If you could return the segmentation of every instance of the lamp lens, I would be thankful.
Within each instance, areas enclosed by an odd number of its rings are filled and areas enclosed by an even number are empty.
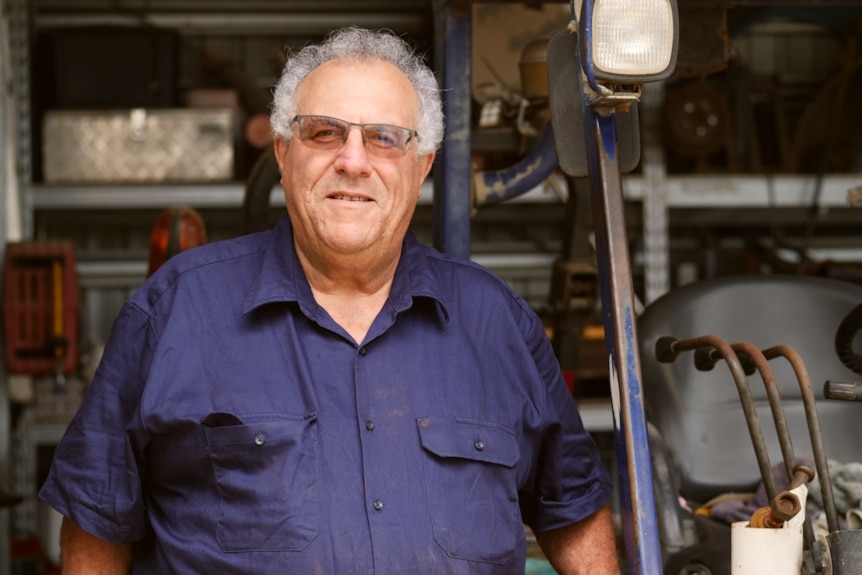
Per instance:
[[[674,43],[674,14],[672,4],[667,0],[596,0],[593,10],[592,26],[593,32],[593,63],[598,70],[611,74],[633,76],[647,76],[663,73],[671,63]]]

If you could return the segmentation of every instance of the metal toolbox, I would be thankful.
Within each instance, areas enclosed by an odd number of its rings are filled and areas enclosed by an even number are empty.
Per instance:
[[[237,130],[235,112],[229,109],[198,109],[194,108],[172,109],[150,109],[137,108],[126,110],[85,111],[57,110],[46,112],[43,124],[43,173],[47,183],[188,182],[210,182],[231,180],[234,174],[235,145]]]

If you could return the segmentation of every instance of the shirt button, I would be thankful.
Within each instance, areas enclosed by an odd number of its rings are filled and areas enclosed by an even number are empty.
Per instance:
[[[266,439],[264,435],[262,434],[257,434],[254,438],[254,443],[259,446],[263,445],[265,443]]]
[[[366,347],[362,346],[364,347],[359,348],[359,350],[358,351],[361,356],[365,356],[367,352]]]
[[[483,441],[479,440],[478,440],[474,442],[474,446],[476,450],[481,451],[483,450],[485,446]]]
[[[378,499],[373,501],[373,508],[378,511],[382,510],[384,505],[382,501]]]
[[[365,425],[366,429],[370,431],[374,430],[375,426],[374,422],[371,420],[367,420],[365,423]]]

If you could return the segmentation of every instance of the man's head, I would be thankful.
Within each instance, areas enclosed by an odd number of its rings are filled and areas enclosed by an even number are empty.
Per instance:
[[[350,28],[331,34],[322,45],[306,47],[286,62],[285,72],[276,89],[272,115],[275,148],[287,205],[294,229],[294,240],[302,260],[318,267],[344,266],[348,262],[388,265],[398,259],[398,252],[442,136],[442,115],[439,92],[434,75],[402,40],[389,33]]]
[[[435,151],[443,140],[443,116],[438,84],[432,71],[404,40],[387,31],[374,31],[358,28],[345,28],[332,33],[321,44],[307,46],[297,53],[289,56],[282,75],[275,89],[270,121],[274,136],[290,139],[291,122],[296,114],[296,97],[297,89],[310,73],[323,64],[333,60],[382,60],[390,63],[401,71],[414,87],[419,105],[415,126],[420,138],[415,150],[420,155]]]

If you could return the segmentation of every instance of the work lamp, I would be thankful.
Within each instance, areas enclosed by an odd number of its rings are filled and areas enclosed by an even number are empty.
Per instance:
[[[582,26],[582,39],[585,44],[583,53],[586,57],[585,68],[587,75],[599,80],[608,80],[629,83],[638,83],[664,79],[673,72],[676,61],[679,23],[676,0],[585,0],[583,5]]]

